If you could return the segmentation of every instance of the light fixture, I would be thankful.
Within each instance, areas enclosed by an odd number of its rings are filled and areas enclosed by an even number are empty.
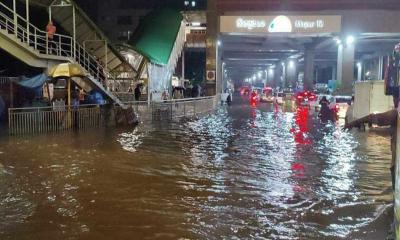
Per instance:
[[[223,45],[222,44],[222,43],[219,39],[217,42],[218,47],[219,46]]]
[[[338,46],[339,45],[342,43],[342,42],[340,38],[336,37],[335,40]]]
[[[295,62],[292,60],[290,60],[289,62],[289,66],[288,64],[289,68],[294,68],[295,66]]]
[[[192,21],[191,26],[197,27],[201,26],[201,23],[199,22],[193,22]]]
[[[347,36],[346,40],[346,44],[349,45],[353,44],[355,41],[355,40],[354,36],[350,35],[348,36]]]
[[[262,76],[262,72],[258,72],[258,78],[261,78]]]

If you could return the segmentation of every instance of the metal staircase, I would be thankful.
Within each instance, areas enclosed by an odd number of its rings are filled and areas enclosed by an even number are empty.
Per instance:
[[[78,63],[86,70],[88,79],[99,89],[117,104],[123,108],[127,107],[119,98],[105,88],[106,84],[109,79],[110,75],[98,60],[89,53],[78,43],[70,36],[55,34],[52,40],[50,41],[46,32],[27,22],[26,19],[16,13],[4,4],[0,2],[0,47],[29,65],[36,67],[48,68],[58,63],[65,62]]]

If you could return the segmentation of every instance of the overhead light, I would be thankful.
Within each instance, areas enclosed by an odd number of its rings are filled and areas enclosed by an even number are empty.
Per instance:
[[[199,22],[192,22],[191,25],[195,27],[197,27],[201,26],[201,23]]]
[[[336,43],[339,45],[342,43],[341,39],[337,37],[338,38],[335,38]]]
[[[258,78],[261,78],[262,76],[262,72],[258,72]]]
[[[355,40],[354,36],[350,35],[348,36],[347,36],[346,40],[346,44],[349,45],[353,44],[355,41]]]
[[[294,68],[295,66],[295,62],[292,60],[290,60],[289,63],[289,68]]]

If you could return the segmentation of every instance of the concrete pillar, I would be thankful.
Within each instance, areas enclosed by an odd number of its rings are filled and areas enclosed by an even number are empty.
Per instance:
[[[181,65],[181,79],[184,80],[185,78],[185,48],[182,49],[182,53],[181,62],[182,60]]]
[[[377,76],[378,78],[378,80],[380,80],[384,79],[384,69],[385,71],[384,62],[384,56],[380,56],[379,59],[379,68],[378,72],[379,71]]]
[[[282,62],[281,66],[282,72],[281,79],[279,79],[278,84],[279,87],[284,88],[287,86],[287,81],[286,66],[285,62]]]
[[[354,63],[355,51],[355,47],[354,43],[350,44],[341,44],[338,46],[338,50],[337,73],[337,87],[338,87],[337,91],[341,94],[352,95],[353,91],[353,86],[352,86],[354,79]]]
[[[332,67],[332,71],[331,80],[336,80],[337,76],[337,66],[335,65],[333,66]]]
[[[314,49],[310,48],[305,50],[304,61],[304,89],[306,90],[310,90],[313,88],[314,74],[314,61],[315,53]]]
[[[291,59],[286,62],[286,83],[285,87],[289,87],[290,85],[293,89],[296,85],[297,79],[297,64],[298,64],[296,59]]]
[[[362,79],[362,74],[363,66],[362,62],[358,62],[356,66],[357,68],[357,81],[361,81]]]
[[[217,42],[218,28],[219,30],[218,23],[218,17],[217,13],[216,0],[207,0],[207,27],[206,50],[206,74],[209,73],[214,72],[216,76],[216,80],[207,80],[206,89],[207,95],[214,95],[221,92],[218,82],[218,75],[222,75],[217,72]]]

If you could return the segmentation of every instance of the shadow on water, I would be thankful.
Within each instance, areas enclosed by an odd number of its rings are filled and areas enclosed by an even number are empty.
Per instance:
[[[136,130],[99,130],[77,133],[0,139],[0,239],[177,239],[181,238],[206,239],[383,239],[390,222],[388,210],[392,201],[388,168],[390,164],[390,143],[386,134],[370,132],[362,133],[341,131],[335,124],[321,125],[307,109],[297,109],[293,112],[274,111],[273,107],[265,104],[251,107],[245,102],[236,103],[231,106],[221,108],[215,113],[190,120],[139,126]]]

